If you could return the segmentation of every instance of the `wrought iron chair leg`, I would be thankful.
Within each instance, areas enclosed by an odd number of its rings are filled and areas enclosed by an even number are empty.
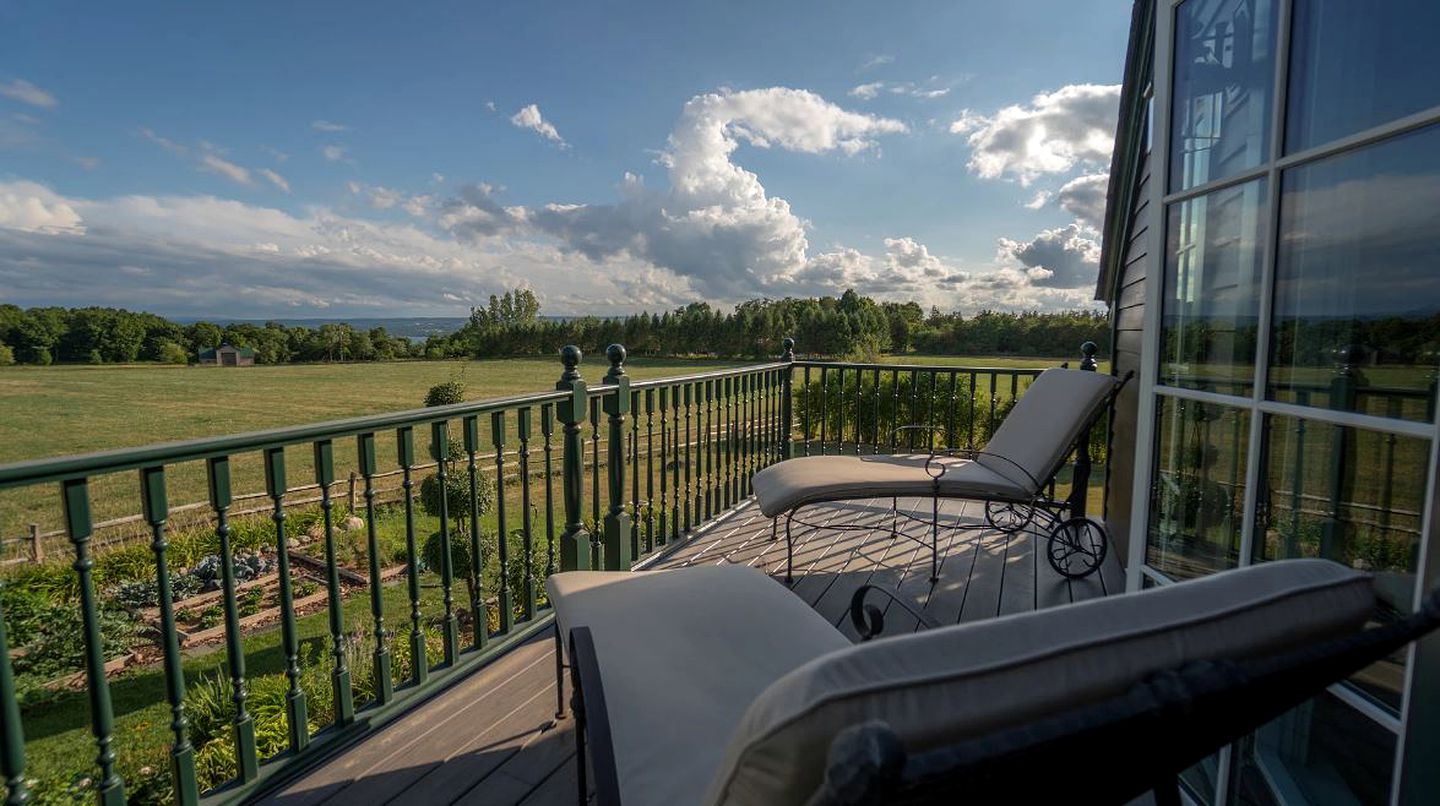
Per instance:
[[[931,526],[932,548],[930,582],[934,585],[938,580],[938,533],[939,529],[938,514],[939,505],[938,507],[939,496],[932,496],[932,517]]]
[[[772,532],[771,541],[773,542],[778,539],[778,517],[772,519]]]
[[[553,623],[554,639],[557,709],[555,715],[556,720],[563,720],[566,716],[566,711],[564,693],[564,676],[563,647],[558,619]]]
[[[794,509],[787,513],[786,528],[786,572],[785,581],[787,586],[793,584],[793,536],[792,531],[793,525]]]
[[[892,497],[892,524],[890,532],[891,532],[892,539],[898,536],[899,532],[898,523],[898,497]]]

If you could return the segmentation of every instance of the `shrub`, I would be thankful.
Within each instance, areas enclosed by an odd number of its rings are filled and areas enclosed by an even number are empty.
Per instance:
[[[423,403],[425,407],[431,407],[457,404],[463,402],[466,389],[464,382],[458,378],[446,382],[434,385],[428,390]]]
[[[172,341],[165,341],[159,345],[157,352],[160,362],[168,364],[177,364],[182,365],[188,363],[188,353],[182,346]]]
[[[8,366],[15,364],[15,357],[13,349],[7,345],[0,343],[0,366]]]

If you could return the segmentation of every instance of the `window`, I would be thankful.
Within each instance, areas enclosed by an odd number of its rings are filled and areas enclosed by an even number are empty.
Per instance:
[[[1326,694],[1287,713],[1240,743],[1230,803],[1246,806],[1283,806],[1287,804],[1389,804],[1391,765],[1396,748],[1395,734],[1351,708],[1335,696]]]
[[[1249,435],[1249,411],[1175,398],[1161,398],[1156,433],[1157,473],[1153,481],[1146,563],[1173,579],[1190,578],[1233,567],[1238,563],[1240,526],[1242,521],[1246,457]]]
[[[1173,190],[1189,189],[1261,165],[1268,157],[1270,109],[1274,83],[1274,47],[1275,7],[1269,0],[1192,0],[1177,10],[1174,45],[1175,50],[1170,181]]]
[[[1435,47],[1435,32],[1440,30],[1440,5],[1431,0],[1386,0],[1383,14],[1373,4],[1348,0],[1298,0],[1294,1],[1287,115],[1286,150],[1292,152],[1304,150],[1440,104],[1440,50]]]
[[[1283,173],[1269,394],[1271,398],[1326,408],[1420,421],[1433,420],[1436,380],[1440,367],[1440,240],[1436,235],[1436,212],[1440,207],[1440,126],[1435,126],[1287,170]]]

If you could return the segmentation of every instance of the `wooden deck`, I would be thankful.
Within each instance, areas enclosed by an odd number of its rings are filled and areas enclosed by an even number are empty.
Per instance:
[[[553,720],[556,700],[552,646],[547,634],[526,643],[445,690],[267,800],[275,804],[570,804],[575,798],[573,722]],[[929,547],[880,532],[801,529],[797,524],[793,591],[853,638],[846,612],[851,594],[867,581],[888,584],[941,623],[958,623],[1073,602],[1123,590],[1123,573],[1114,552],[1100,572],[1083,581],[1070,581],[1052,572],[1044,556],[1044,541],[1028,531],[1011,537],[991,530],[945,528],[940,532],[940,580],[931,585]],[[649,562],[646,567],[663,568],[722,562],[752,565],[784,579],[785,540],[771,541],[771,523],[749,502]],[[882,524],[891,519],[889,498],[809,508],[806,518],[818,523]],[[983,523],[981,506],[970,502],[942,501],[942,518],[959,523]],[[889,608],[885,634],[914,629],[919,625],[900,608]],[[929,500],[900,500],[900,508],[928,516]],[[908,534],[926,535],[926,526],[901,520]]]

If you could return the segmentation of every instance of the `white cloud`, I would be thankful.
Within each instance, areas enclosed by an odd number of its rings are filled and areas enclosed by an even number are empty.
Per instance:
[[[311,123],[311,130],[330,133],[348,131],[349,127],[346,125],[324,120],[316,120]]]
[[[344,145],[338,144],[328,144],[321,147],[321,152],[324,159],[330,162],[337,162],[354,163],[348,156],[348,149]]]
[[[52,192],[48,187],[31,182],[0,183],[0,227],[31,233],[57,234],[62,233],[83,234],[85,230],[81,217],[70,203]]]
[[[8,82],[0,81],[0,96],[23,103],[42,108],[53,108],[58,106],[58,101],[53,94],[25,80],[17,78]]]
[[[257,172],[271,183],[277,188],[286,193],[290,193],[290,186],[287,180],[282,176],[273,170],[266,168],[260,168]]]
[[[491,112],[495,112],[498,111],[497,106],[493,100],[489,101],[486,101],[484,105],[487,110]]]
[[[852,97],[868,100],[874,99],[885,86],[884,81],[876,81],[855,86],[847,93]]]
[[[933,86],[938,77],[932,77],[926,86],[912,82],[896,82],[876,81],[858,85],[849,90],[848,95],[864,100],[874,100],[882,91],[894,95],[905,96],[923,99],[934,99],[946,96],[951,91],[950,87]]]
[[[74,162],[86,170],[93,170],[101,164],[101,159],[99,157],[78,155],[71,158]]]
[[[1029,202],[1024,205],[1027,209],[1036,210],[1041,209],[1045,205],[1052,195],[1051,191],[1041,190],[1036,192]]]
[[[1020,242],[1004,238],[999,239],[999,258],[1001,262],[1012,259],[1024,270],[1034,285],[1068,289],[1079,288],[1092,289],[1097,276],[1101,248],[1092,231],[1075,222],[1063,227],[1042,231],[1029,241]]]
[[[535,132],[547,139],[558,144],[563,148],[568,146],[553,124],[544,119],[537,104],[532,103],[520,109],[510,119],[511,124],[519,128],[527,129]]]
[[[351,194],[363,197],[368,205],[373,209],[386,210],[398,208],[417,218],[427,217],[435,205],[435,198],[427,194],[412,194],[402,190],[351,181],[347,183],[347,188]]]
[[[866,58],[857,69],[858,72],[889,64],[894,63],[895,59],[894,55],[884,54],[876,54]]]
[[[1088,226],[1097,230],[1102,227],[1104,217],[1109,178],[1109,174],[1103,172],[1083,175],[1070,180],[1057,191],[1055,198],[1058,205]]]
[[[1119,85],[1069,85],[1053,92],[1036,95],[1028,106],[1011,105],[986,118],[965,109],[950,127],[952,133],[965,134],[972,151],[968,164],[971,171],[983,178],[1012,177],[1027,185],[1040,175],[1069,171],[1078,164],[1104,166],[1110,158],[1118,109]]]
[[[877,136],[908,131],[901,121],[849,112],[810,92],[785,87],[732,92],[726,91],[696,96],[686,104],[658,161],[668,170],[669,190],[650,191],[637,176],[627,174],[620,186],[621,201],[613,205],[551,205],[523,212],[524,222],[558,238],[569,248],[597,260],[626,253],[695,280],[709,295],[731,300],[775,283],[785,284],[804,273],[809,255],[804,222],[792,212],[786,199],[769,197],[756,175],[730,161],[741,142],[760,148],[776,147],[807,154],[841,153],[849,156],[875,147]],[[483,236],[520,223],[515,212],[501,207],[487,192],[457,205],[469,210]],[[456,218],[462,228],[470,222]]]
[[[287,153],[275,148],[268,146],[262,146],[261,149],[271,156],[277,163],[283,163],[288,161],[290,155]]]
[[[213,154],[202,154],[199,160],[200,167],[204,170],[220,175],[242,185],[252,185],[252,180],[248,170]]]

